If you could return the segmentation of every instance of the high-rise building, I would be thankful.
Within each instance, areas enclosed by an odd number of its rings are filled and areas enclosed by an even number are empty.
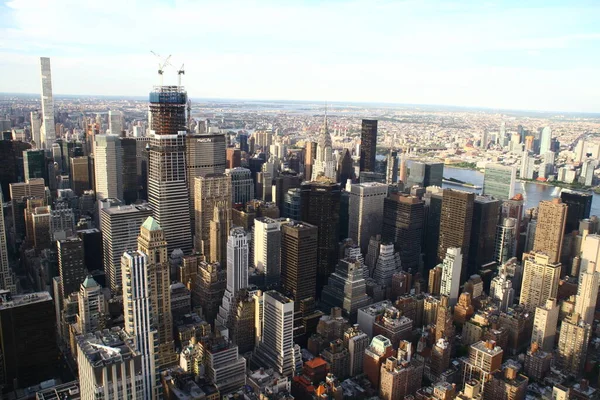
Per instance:
[[[293,340],[294,322],[294,302],[277,291],[268,291],[263,294],[261,318],[260,323],[262,335],[253,356],[257,363],[273,369],[279,373],[286,376],[291,376],[298,370],[302,363],[299,346],[294,344]]]
[[[38,143],[38,147],[46,149],[50,149],[56,138],[54,115],[54,109],[52,89],[52,84],[50,58],[44,57],[40,57],[41,77],[41,94],[42,116],[42,123],[40,133],[41,143]]]
[[[371,341],[370,345],[364,351],[363,370],[374,389],[379,387],[381,372],[381,368],[386,359],[392,356],[393,352],[392,342],[384,336],[380,335],[376,335]]]
[[[210,222],[210,252],[206,256],[210,262],[217,262],[224,264],[227,259],[227,245],[229,233],[231,228],[232,215],[232,209],[227,207],[227,203],[217,203],[214,208],[213,213],[213,217]]]
[[[254,182],[252,178],[252,174],[250,170],[245,168],[237,167],[225,171],[226,175],[230,176],[231,182],[231,192],[233,204],[244,204],[255,198],[254,197]]]
[[[542,155],[546,154],[546,153],[551,151],[552,133],[551,128],[547,126],[542,129],[540,136],[540,141],[539,154]]]
[[[394,253],[394,245],[390,244],[382,243],[379,248],[379,254],[372,274],[373,278],[380,286],[391,287],[393,274],[400,269],[400,259],[398,253]]]
[[[43,149],[41,139],[42,114],[37,110],[30,112],[31,130],[31,137],[35,145],[34,147],[38,149]]]
[[[511,279],[509,279],[508,274],[503,266],[500,274],[492,279],[490,287],[490,296],[492,300],[498,307],[500,311],[507,312],[509,307],[513,306],[514,296],[514,291]]]
[[[277,284],[281,278],[281,246],[282,240],[281,223],[277,220],[266,217],[255,218],[253,230],[253,264],[259,273],[264,275],[266,285]]]
[[[114,198],[123,199],[123,184],[122,180],[123,176],[122,153],[121,143],[118,136],[114,135],[94,135],[94,146],[95,190],[97,199],[100,200],[108,198]]]
[[[2,372],[0,376],[0,385],[4,390],[4,395],[10,391],[38,384],[43,381],[56,377],[56,360],[60,357],[56,339],[56,321],[55,310],[52,298],[48,292],[29,293],[25,295],[12,296],[7,290],[0,291],[0,343],[2,350]]]
[[[523,276],[520,300],[520,304],[532,311],[537,307],[545,304],[548,299],[557,297],[561,267],[561,263],[552,262],[549,256],[544,253],[538,252],[532,252],[523,256]]]
[[[137,157],[137,142],[135,138],[127,137],[119,138],[121,150],[122,182],[123,201],[127,204],[133,204],[138,198],[138,179],[137,166],[138,162]]]
[[[398,194],[392,194],[384,200],[383,217],[382,238],[384,241],[393,243],[400,256],[401,261],[404,269],[416,271],[420,264],[421,252],[421,245],[424,227],[425,215],[425,203],[417,197],[408,195]]]
[[[495,245],[496,231],[499,218],[499,211],[500,201],[488,197],[480,196],[476,196],[474,201],[468,260],[467,269],[467,276],[477,274],[483,265],[493,261]]]
[[[23,152],[23,158],[24,176],[25,180],[40,178],[44,179],[45,183],[48,184],[48,166],[46,160],[45,152],[42,148],[38,150],[30,149]]]
[[[503,200],[507,200],[514,197],[514,189],[516,178],[516,170],[514,166],[505,166],[497,164],[487,164],[485,168],[483,190],[483,195],[490,196],[496,199]]]
[[[108,115],[108,121],[109,131],[111,135],[121,136],[123,132],[124,128],[123,123],[123,113],[120,111],[109,110]]]
[[[184,265],[189,261],[197,264],[197,275],[192,282],[194,286],[193,291],[193,302],[194,306],[200,306],[207,321],[211,323],[215,320],[222,302],[226,286],[227,274],[226,269],[221,267],[219,263],[208,263],[204,261],[197,262],[197,256],[190,256],[183,259]]]
[[[444,259],[447,249],[451,247],[459,247],[463,256],[463,265],[468,265],[468,259],[472,225],[475,195],[472,193],[450,189],[444,189],[440,218],[440,227],[438,247],[437,251],[438,261],[440,262]],[[463,268],[463,272],[460,281],[464,281],[467,276],[467,268]]]
[[[187,132],[187,94],[182,86],[161,86],[155,88],[150,94],[149,117],[149,134],[150,138],[148,184],[148,200],[152,208],[154,217],[163,230],[169,253],[176,249],[181,249],[184,253],[189,253],[192,248],[192,241],[190,219],[190,208],[186,166],[185,140]]]
[[[575,312],[580,315],[583,322],[590,325],[593,323],[600,281],[600,273],[596,271],[596,267],[594,262],[589,262],[586,269],[580,272],[575,305]]]
[[[582,220],[590,217],[590,215],[593,197],[591,193],[579,192],[567,189],[562,189],[560,196],[562,202],[568,206],[565,227],[565,233],[569,233],[578,229],[580,220]]]
[[[570,375],[578,376],[582,373],[587,355],[588,346],[591,335],[591,326],[583,321],[577,313],[573,313],[563,320],[561,325],[556,356],[555,365],[564,372]]]
[[[388,357],[382,365],[381,370],[379,397],[384,400],[402,399],[407,396],[414,395],[421,386],[423,374],[424,364],[421,362],[411,358],[411,350],[409,350],[409,356],[405,358]],[[409,342],[408,347],[412,346]]]
[[[555,344],[555,339],[559,315],[559,306],[558,306],[555,298],[550,298],[542,305],[535,308],[535,313],[531,338],[531,344],[536,343],[539,348],[544,351],[549,352],[553,351]]]
[[[335,271],[329,278],[327,284],[323,289],[321,295],[322,302],[328,307],[340,307],[350,319],[355,319],[358,309],[367,305],[372,301],[366,293],[366,285],[363,272],[364,272],[362,262],[352,259],[341,259]]]
[[[369,337],[356,326],[354,326],[349,328],[344,334],[344,344],[348,349],[350,356],[349,376],[355,376],[363,372],[364,351],[369,345]]]
[[[102,288],[94,279],[91,275],[88,275],[81,285],[78,295],[78,312],[77,325],[81,334],[89,333],[104,329],[105,325],[105,321],[108,314],[106,300]]]
[[[9,265],[7,243],[6,232],[5,227],[4,212],[0,212],[0,289],[5,290],[14,295],[17,291],[15,279]],[[0,187],[0,204],[4,203],[3,193]]]
[[[220,204],[222,208],[231,209],[232,196],[231,191],[232,190],[230,177],[224,174],[207,174],[195,178],[195,203],[194,207],[195,213],[195,249],[208,257],[210,253],[210,222],[214,215],[214,210],[216,205]]]
[[[375,235],[380,234],[383,216],[383,203],[387,195],[388,187],[384,184],[373,182],[368,183],[352,184],[350,188],[350,193],[349,214],[351,217],[349,221],[349,237],[353,239],[361,248],[363,254],[367,252],[370,238]]]
[[[398,173],[399,169],[398,160],[398,155],[396,151],[390,151],[387,157],[386,174],[386,184],[391,185],[395,185],[398,181]]]
[[[152,211],[147,204],[138,205],[122,206],[104,208],[100,210],[100,217],[103,247],[104,266],[107,283],[113,293],[121,293],[121,257],[124,252],[128,250],[135,250],[137,247],[137,239],[140,227],[149,216],[152,215]]]
[[[139,251],[126,251],[122,257],[122,265],[121,270],[123,275],[122,279],[124,290],[128,295],[123,298],[123,305],[125,325],[125,330],[134,340],[136,350],[141,354],[141,358],[143,378],[143,391],[145,399],[157,399],[157,391],[158,371],[156,367],[156,345],[157,335],[156,326],[159,319],[154,315],[156,304],[156,296],[153,297],[153,291],[156,286],[156,271],[152,268],[156,264],[149,264],[147,255]]]
[[[556,198],[551,201],[540,201],[538,208],[538,215],[536,233],[534,238],[533,251],[542,252],[548,255],[550,263],[556,263],[560,261],[567,214],[568,205]]]
[[[112,329],[83,335],[76,337],[77,347],[77,360],[81,399],[115,400],[127,398],[133,400],[149,399],[144,391],[144,381],[145,373],[141,353],[135,349],[134,338],[119,328]]]
[[[497,226],[496,231],[494,255],[494,260],[498,265],[502,265],[515,256],[516,250],[516,242],[518,234],[517,219],[508,217],[510,218],[503,218],[502,222]]]
[[[410,173],[408,178],[406,187],[419,186],[425,188],[431,186],[442,186],[444,163],[434,163],[412,162],[410,169]]]
[[[376,120],[362,119],[360,154],[360,172],[375,172],[376,147],[377,145],[377,133],[378,121]]]
[[[308,141],[305,144],[305,161],[304,176],[306,180],[312,179],[312,169],[314,164],[314,160],[316,157],[317,143]]]
[[[446,256],[442,263],[442,271],[440,289],[440,294],[448,297],[450,306],[456,305],[461,279],[460,281],[463,259],[460,248],[450,247],[447,251]]]
[[[310,298],[315,298],[316,294],[317,258],[318,230],[316,226],[306,223],[301,223],[294,221],[288,221],[281,224],[281,282],[284,293],[290,297],[294,302],[298,312],[301,301]]]
[[[354,163],[349,149],[343,149],[341,155],[339,156],[337,168],[337,181],[341,186],[345,186],[348,180],[353,181],[355,176],[354,171]]]
[[[226,150],[226,168],[229,169],[241,167],[241,150],[237,148],[231,147],[227,147]]]
[[[320,176],[331,179],[332,181],[336,181],[336,162],[332,150],[332,143],[327,124],[327,117],[325,116],[324,126],[321,130],[317,144],[316,154],[312,168],[312,173],[311,180],[314,181]]]
[[[480,382],[484,393],[492,378],[493,374],[500,370],[502,364],[503,350],[492,341],[480,341],[473,344],[469,347],[469,354],[468,359],[463,362],[463,385],[467,382],[475,379]]]
[[[325,285],[330,274],[334,271],[337,260],[337,253],[339,230],[340,185],[332,181],[321,178],[319,180],[303,184],[301,188],[301,220],[313,225],[317,227],[318,231],[317,254],[317,293],[320,293],[320,289]]]
[[[79,291],[80,286],[87,276],[87,270],[84,264],[83,242],[79,237],[75,237],[57,241],[58,265],[61,282],[62,296],[63,299],[72,293]]]
[[[71,157],[71,185],[73,190],[77,196],[81,196],[86,191],[92,189],[90,178],[90,171],[89,156]]]
[[[486,398],[493,400],[514,399],[525,399],[529,380],[527,376],[519,373],[521,366],[517,361],[509,360],[503,365],[502,370],[495,373],[492,380],[489,385]]]

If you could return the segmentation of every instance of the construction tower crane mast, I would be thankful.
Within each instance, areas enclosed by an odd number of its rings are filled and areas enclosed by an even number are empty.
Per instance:
[[[150,52],[157,57],[159,61],[159,65],[158,72],[160,79],[160,85],[163,86],[163,76],[165,68],[169,66],[173,67],[174,66],[170,63],[171,55],[165,58],[158,54],[153,51]],[[184,64],[177,70],[178,80],[178,86],[181,86],[182,75],[186,74],[185,73]]]

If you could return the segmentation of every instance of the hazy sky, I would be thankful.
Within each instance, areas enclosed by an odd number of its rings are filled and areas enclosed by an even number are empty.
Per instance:
[[[371,0],[342,1],[238,0],[203,1],[183,0],[0,0],[0,92],[38,93],[40,89],[38,56],[51,56],[54,93],[62,94],[145,95],[158,80],[156,60],[149,50],[165,55],[171,54],[174,67],[166,72],[165,84],[176,82],[176,69],[185,62],[184,84],[192,97],[350,101],[456,105],[520,109],[600,112],[600,1],[550,0],[483,1]]]

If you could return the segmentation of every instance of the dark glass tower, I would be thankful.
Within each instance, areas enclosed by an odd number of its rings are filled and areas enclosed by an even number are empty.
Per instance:
[[[427,209],[426,224],[424,236],[424,243],[423,247],[425,256],[424,265],[425,263],[425,271],[434,268],[437,264],[437,256],[440,228],[440,221],[443,197],[439,194],[433,193],[425,196],[429,198],[429,205]]]
[[[316,293],[317,257],[318,230],[316,226],[295,221],[291,221],[282,223],[281,230],[281,278],[282,288],[285,294],[294,300],[294,307],[296,311],[300,310],[301,301],[315,297]]]
[[[137,160],[137,143],[135,138],[121,138],[122,158],[122,165],[123,199],[126,204],[132,204],[137,200],[138,194]]]
[[[362,121],[360,155],[360,172],[375,172],[376,147],[377,143],[377,130],[378,120],[373,120],[363,119]]]
[[[344,149],[338,163],[337,174],[337,180],[340,185],[345,186],[348,179],[354,181],[354,167],[352,158],[349,149]]]
[[[591,193],[578,192],[573,190],[563,189],[560,196],[563,203],[567,204],[568,208],[567,213],[567,217],[565,227],[565,233],[569,233],[578,229],[580,220],[585,219],[590,217],[591,208],[593,197]]]
[[[25,180],[37,178],[43,178],[47,186],[48,184],[48,169],[44,150],[37,150],[31,149],[23,152],[24,175]]]
[[[477,196],[474,201],[472,224],[467,269],[467,277],[477,274],[482,265],[494,260],[495,238],[499,218],[500,208],[500,201],[490,198],[492,197]]]

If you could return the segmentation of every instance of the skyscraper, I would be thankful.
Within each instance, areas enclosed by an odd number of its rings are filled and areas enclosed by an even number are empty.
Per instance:
[[[312,179],[312,169],[314,164],[314,160],[316,156],[317,147],[317,143],[308,141],[305,144],[305,161],[304,176],[306,180]]]
[[[114,135],[94,135],[94,159],[96,192],[96,196],[98,200],[109,198],[123,199],[123,177],[122,152],[121,143],[118,136]]]
[[[210,222],[214,215],[214,209],[216,205],[221,204],[223,208],[232,209],[231,179],[228,175],[220,174],[208,174],[194,178],[195,180],[195,203],[194,207],[195,213],[195,250],[209,257],[210,251]]]
[[[111,135],[121,136],[124,129],[123,122],[123,113],[120,111],[109,110],[108,115],[109,130]]]
[[[542,155],[546,154],[546,153],[551,151],[552,133],[551,128],[547,126],[542,129],[540,136],[540,143],[539,154]]]
[[[277,284],[281,278],[281,245],[282,241],[281,224],[279,221],[266,217],[255,218],[253,230],[253,265],[259,272],[265,276],[265,285]]]
[[[375,172],[375,164],[377,140],[377,135],[378,121],[376,120],[362,119],[360,154],[360,172]]]
[[[398,159],[398,155],[396,151],[390,151],[387,158],[386,173],[386,184],[390,185],[398,183],[398,176],[399,168]]]
[[[317,260],[318,230],[316,226],[306,223],[301,223],[294,221],[290,221],[281,224],[282,243],[281,248],[281,282],[284,293],[294,300],[296,311],[299,311],[300,301],[310,298],[315,298],[316,294]]]
[[[424,213],[425,203],[415,196],[412,196],[395,193],[384,199],[382,238],[384,241],[393,243],[396,249],[399,253],[403,268],[406,270],[412,269],[415,273],[420,263],[421,251],[421,244],[423,233],[425,217]]]
[[[565,227],[565,233],[570,233],[573,231],[578,229],[580,220],[585,219],[590,217],[590,215],[593,197],[591,193],[578,192],[573,190],[563,189],[560,195],[562,202],[568,206]]]
[[[399,270],[400,264],[400,260],[398,254],[394,252],[394,245],[390,243],[381,243],[379,252],[373,272],[373,279],[380,285],[387,287],[391,287],[393,274]]]
[[[549,256],[544,253],[538,252],[532,252],[523,256],[523,278],[520,299],[520,304],[529,310],[533,310],[537,307],[545,304],[548,299],[552,298],[556,298],[559,284],[561,265],[560,263],[552,262]]]
[[[217,262],[224,264],[227,258],[227,244],[232,218],[231,214],[232,208],[227,208],[225,203],[219,203],[215,205],[213,212],[213,217],[210,222],[210,252],[206,256],[210,262]]]
[[[58,265],[61,282],[62,296],[63,299],[67,298],[70,294],[78,291],[80,286],[87,276],[87,270],[84,264],[83,241],[78,237],[57,241]]]
[[[509,278],[504,267],[503,266],[500,274],[493,278],[491,282],[490,289],[490,296],[492,300],[498,307],[502,312],[507,312],[509,307],[513,306],[514,296],[514,291],[513,287],[512,282]]]
[[[483,194],[501,200],[507,200],[514,197],[514,189],[516,177],[516,170],[514,166],[505,166],[497,164],[487,164],[485,168],[483,190]]]
[[[342,187],[345,186],[348,180],[354,180],[354,162],[351,155],[349,149],[343,149],[342,153],[339,157],[337,169],[337,181]]]
[[[542,252],[548,255],[550,263],[556,263],[560,261],[567,214],[568,205],[556,198],[551,201],[540,201],[538,208],[538,215],[536,233],[534,238],[533,251]]]
[[[312,173],[311,180],[314,181],[321,175],[334,181],[336,178],[336,162],[333,156],[332,149],[332,143],[327,124],[327,117],[325,116],[324,126],[323,127],[320,134],[317,145],[316,154],[312,168]]]
[[[380,233],[383,215],[383,205],[388,189],[387,185],[370,181],[369,183],[352,184],[350,190],[350,196],[349,215],[353,217],[349,221],[349,237],[353,239],[361,248],[364,255],[367,251],[369,241],[371,237]]]
[[[463,256],[463,265],[468,265],[469,246],[470,242],[471,234],[475,195],[472,193],[450,189],[444,189],[440,219],[440,229],[437,256],[440,262],[444,259],[447,249],[451,247],[459,247]],[[467,268],[463,268],[463,272],[461,278],[462,283],[467,276]]]
[[[583,322],[590,325],[593,323],[600,280],[600,273],[596,271],[596,266],[594,262],[587,262],[587,269],[581,271],[579,277],[579,282],[577,288],[577,293],[575,303],[575,312],[580,315]]]
[[[46,184],[48,183],[48,167],[44,150],[36,150],[30,149],[23,152],[24,176],[25,180],[28,180],[38,178],[43,178]]]
[[[41,77],[41,90],[42,119],[41,132],[40,130],[41,144],[38,143],[39,148],[50,149],[56,138],[54,116],[53,98],[52,91],[52,82],[51,73],[50,58],[44,57],[40,57]]]
[[[579,376],[583,371],[587,354],[588,345],[591,335],[591,325],[584,322],[577,313],[573,313],[562,321],[559,337],[556,355],[555,365],[565,373],[570,375]]]
[[[559,306],[558,306],[555,298],[548,298],[545,303],[535,308],[535,313],[531,339],[531,343],[537,343],[537,346],[544,351],[550,352],[553,351],[555,344],[555,339],[559,314]]]
[[[154,217],[163,230],[169,253],[178,248],[188,254],[192,248],[189,194],[187,185],[185,140],[187,132],[187,94],[184,88],[180,86],[161,86],[156,88],[150,93],[149,122],[150,148],[149,153],[148,200],[152,208]]]
[[[77,196],[81,196],[86,191],[92,188],[90,181],[89,158],[88,156],[83,156],[79,157],[75,157],[71,158],[71,185],[73,190]]]
[[[494,256],[496,230],[499,218],[499,201],[486,196],[476,196],[473,205],[473,212],[471,229],[467,270],[467,276],[477,274],[482,266],[492,261]]]
[[[443,173],[444,167],[444,163],[418,162],[414,161],[411,165],[407,184],[406,187],[419,186],[425,188],[431,186],[442,186]]]
[[[494,260],[498,265],[502,265],[515,255],[516,248],[517,226],[517,220],[514,218],[504,218],[501,223],[497,226],[495,239]]]
[[[107,309],[106,300],[103,292],[103,288],[95,281],[91,275],[88,275],[81,285],[78,295],[78,316],[77,323],[81,334],[84,334],[104,329],[105,325],[105,320],[107,316]]]
[[[238,167],[225,170],[226,175],[230,176],[231,182],[231,192],[233,204],[241,204],[243,205],[254,198],[254,183],[251,172],[249,169]]]
[[[440,294],[448,297],[449,305],[452,306],[456,305],[461,279],[460,281],[463,259],[460,248],[452,247],[453,248],[448,248],[446,256],[443,261],[442,266],[442,272],[440,290]]]
[[[16,284],[14,280],[14,277],[9,265],[6,234],[5,228],[4,213],[0,211],[0,289],[5,290],[14,295],[17,291]],[[0,204],[4,203],[3,193],[0,187]]]
[[[43,149],[41,141],[42,114],[38,110],[30,112],[31,128],[31,135],[32,139],[35,144],[35,148],[39,149]]]
[[[330,274],[334,271],[337,260],[337,252],[339,232],[339,219],[340,197],[341,193],[339,184],[327,179],[320,178],[316,181],[303,184],[301,188],[301,220],[313,225],[317,227],[318,231],[317,258],[317,284],[318,288],[317,293],[320,294],[320,290],[325,284]]]
[[[363,274],[363,266],[361,262],[353,259],[341,259],[335,271],[329,278],[327,284],[323,289],[321,296],[323,303],[329,307],[340,307],[349,318],[354,319],[359,308],[363,307],[371,303],[371,299],[366,293],[366,285]]]
[[[127,204],[133,204],[138,198],[138,185],[137,162],[137,142],[135,138],[127,137],[122,137],[119,139],[121,148],[122,183],[123,201]]]

